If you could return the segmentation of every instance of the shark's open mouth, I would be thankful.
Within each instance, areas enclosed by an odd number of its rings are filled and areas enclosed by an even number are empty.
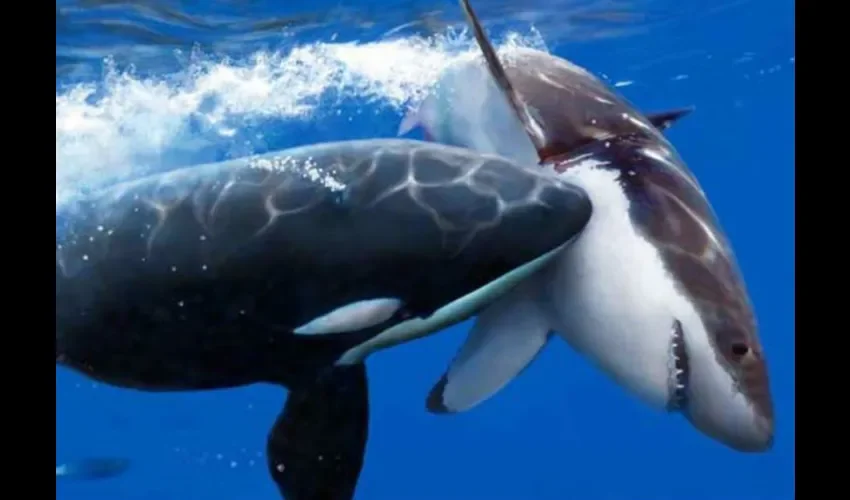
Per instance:
[[[671,331],[670,347],[668,365],[668,402],[667,407],[669,411],[679,411],[683,410],[687,402],[687,390],[689,374],[689,363],[683,330],[680,320],[674,320]]]

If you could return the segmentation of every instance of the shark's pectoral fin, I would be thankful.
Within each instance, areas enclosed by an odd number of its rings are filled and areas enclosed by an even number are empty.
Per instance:
[[[647,119],[657,128],[662,131],[667,129],[680,119],[694,111],[694,106],[679,108],[666,111],[648,114]]]
[[[363,462],[368,430],[368,391],[365,364],[356,365],[336,367],[314,383],[291,391],[283,411],[277,419],[268,437],[267,454],[269,470],[283,497],[287,500],[352,500]]]
[[[431,413],[455,413],[467,410],[490,398],[526,368],[546,344],[549,337],[549,324],[535,301],[534,289],[531,283],[520,287],[492,304],[479,315],[465,342],[448,369],[431,391],[425,404]]]
[[[405,115],[402,120],[397,131],[397,136],[405,135],[416,129],[421,127],[426,140],[431,140],[431,134],[429,128],[435,126],[434,109],[436,105],[434,95],[429,95],[414,109],[409,110]]]
[[[421,125],[421,123],[418,110],[409,110],[405,115],[399,125],[396,136],[402,136],[407,134],[413,130]]]

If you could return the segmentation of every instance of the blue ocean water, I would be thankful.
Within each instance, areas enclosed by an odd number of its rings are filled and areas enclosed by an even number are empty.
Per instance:
[[[751,455],[733,452],[699,434],[681,418],[645,408],[561,342],[553,342],[529,369],[491,400],[468,413],[449,417],[426,414],[423,400],[469,329],[468,322],[426,339],[379,353],[370,359],[372,418],[367,456],[356,498],[421,500],[520,499],[784,500],[794,498],[795,413],[794,294],[795,21],[793,0],[731,0],[710,5],[694,0],[650,0],[630,2],[520,2],[481,0],[474,3],[497,42],[544,48],[600,74],[644,112],[694,104],[696,110],[667,133],[706,191],[734,247],[756,309],[769,366],[777,417],[776,443],[770,453]],[[177,167],[327,140],[394,136],[403,111],[424,93],[448,61],[473,48],[455,1],[282,2],[260,1],[177,2],[61,1],[57,1],[56,171],[57,201],[72,191]],[[126,474],[95,481],[57,481],[57,500],[257,500],[278,498],[263,457],[266,433],[286,398],[284,389],[263,386],[199,393],[150,394],[112,388],[57,367],[56,376],[56,464],[92,456],[121,456],[132,461]]]

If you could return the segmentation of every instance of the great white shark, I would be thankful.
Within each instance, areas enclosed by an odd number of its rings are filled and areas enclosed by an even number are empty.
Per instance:
[[[435,413],[463,412],[492,396],[530,364],[554,332],[628,390],[653,407],[683,414],[699,431],[738,451],[759,452],[771,449],[774,437],[774,415],[765,356],[759,339],[755,314],[731,247],[701,186],[661,131],[689,110],[676,110],[647,118],[588,72],[568,62],[540,52],[520,51],[503,65],[467,0],[460,2],[483,53],[490,84],[501,96],[482,101],[481,87],[466,94],[467,87],[453,88],[455,102],[477,101],[491,117],[506,116],[510,124],[488,119],[452,129],[442,111],[452,112],[450,107],[427,107],[425,120],[433,136],[443,136],[453,144],[502,154],[526,164],[537,162],[543,169],[586,190],[593,206],[591,220],[569,247],[537,273],[480,313],[464,344],[428,398],[427,407]],[[401,132],[410,128],[413,117],[402,125]]]
[[[471,316],[541,268],[569,243],[590,218],[591,205],[583,189],[510,160],[465,149],[412,140],[378,139],[317,144],[219,163],[194,166],[104,188],[57,206],[56,277],[56,363],[108,384],[148,391],[208,390],[268,382],[290,389],[286,404],[267,437],[267,466],[283,497],[289,500],[346,500],[352,498],[363,463],[369,418],[365,362],[371,353],[430,334]],[[90,474],[107,469],[97,464],[86,469]]]

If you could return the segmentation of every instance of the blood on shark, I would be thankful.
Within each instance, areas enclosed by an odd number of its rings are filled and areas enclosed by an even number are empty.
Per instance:
[[[663,120],[647,119],[597,81],[587,89],[561,81],[544,92],[526,90],[527,79],[513,81],[496,54],[467,0],[460,0],[493,77],[544,168],[588,191],[594,214],[579,236],[549,266],[481,312],[464,345],[428,398],[428,408],[435,412],[457,412],[469,409],[495,394],[533,360],[553,331],[633,393],[652,406],[683,414],[698,430],[736,450],[754,452],[768,450],[773,444],[774,417],[765,356],[759,340],[755,314],[731,247],[700,185],[660,130],[675,119],[676,112]],[[587,115],[581,106],[606,93],[613,106]],[[552,107],[558,87],[568,91],[572,107]],[[476,147],[469,137],[453,137],[455,144]],[[601,128],[582,128],[588,118],[606,126]],[[594,82],[586,73],[579,80]]]

